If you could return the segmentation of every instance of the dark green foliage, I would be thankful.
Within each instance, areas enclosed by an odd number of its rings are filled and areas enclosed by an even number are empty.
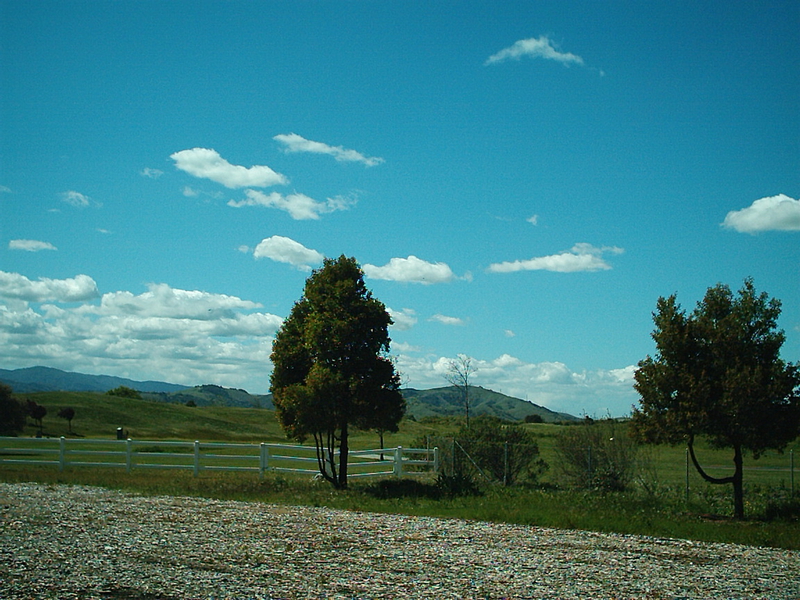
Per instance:
[[[26,409],[28,416],[34,420],[39,429],[40,434],[43,429],[43,419],[47,414],[47,410],[44,406],[40,405],[34,401],[29,399],[26,405]]]
[[[5,436],[13,436],[22,431],[25,425],[26,417],[26,409],[13,395],[12,389],[7,385],[0,383],[0,435]]]
[[[383,479],[368,485],[364,488],[365,493],[376,498],[383,499],[410,498],[426,498],[437,500],[442,496],[443,492],[442,488],[435,483],[430,483],[407,478],[405,479]]]
[[[59,418],[62,418],[68,421],[69,431],[72,432],[71,423],[75,416],[75,410],[70,407],[66,407],[59,410],[58,415]]]
[[[555,446],[558,470],[563,481],[574,487],[585,489],[596,489],[606,491],[622,491],[627,489],[633,479],[637,465],[638,446],[628,434],[627,428],[618,426],[612,419],[604,421],[588,420],[584,423],[563,429],[556,437]]]
[[[469,427],[465,425],[457,435],[457,439],[462,448],[477,465],[483,473],[506,485],[511,485],[523,476],[534,482],[548,467],[539,456],[539,449],[533,434],[516,423],[508,422],[491,416],[481,416],[473,419]]]
[[[800,370],[797,365],[783,361],[779,352],[786,336],[776,327],[781,303],[764,293],[757,295],[752,280],[748,279],[736,297],[727,286],[721,284],[709,289],[692,314],[687,315],[679,306],[675,296],[659,299],[654,317],[656,354],[641,361],[635,376],[635,387],[641,397],[640,406],[634,410],[633,425],[638,437],[649,442],[687,443],[694,466],[702,477],[711,483],[732,484],[734,495],[734,513],[739,519],[744,516],[742,456],[748,450],[757,458],[767,449],[782,449],[797,436],[800,425]],[[733,448],[734,475],[722,478],[711,477],[703,470],[695,453],[694,440],[698,435],[705,435],[714,448]]]
[[[119,386],[119,387],[109,390],[105,393],[108,395],[120,397],[125,398],[138,399],[142,399],[141,393],[136,390],[126,386]]]
[[[444,473],[440,473],[436,482],[436,487],[442,496],[450,498],[456,497],[475,496],[480,496],[484,494],[471,475],[463,471],[459,471],[449,475]]]
[[[541,415],[537,414],[530,414],[532,415],[527,415],[524,420],[525,423],[543,423],[544,421]]]
[[[388,330],[391,319],[384,305],[365,288],[362,269],[354,259],[343,256],[336,260],[326,259],[322,268],[313,272],[306,283],[303,297],[296,303],[275,339],[272,356],[271,390],[279,421],[289,437],[302,440],[310,436],[315,440],[320,473],[337,488],[347,488],[348,437],[350,428],[396,431],[405,410],[405,402],[399,391],[400,381],[393,364],[387,356],[390,341]],[[334,454],[338,447],[338,462]]]

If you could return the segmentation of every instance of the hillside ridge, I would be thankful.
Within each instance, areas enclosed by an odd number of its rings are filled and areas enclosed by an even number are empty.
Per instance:
[[[103,375],[90,375],[46,367],[31,367],[15,370],[0,369],[0,379],[18,393],[62,391],[75,392],[80,391],[103,392],[122,386],[140,391],[146,399],[175,404],[192,404],[198,406],[225,406],[274,409],[271,394],[262,395],[250,394],[245,390],[205,384],[192,387],[156,381],[137,381],[125,378]],[[507,420],[518,421],[537,414],[545,422],[555,422],[575,420],[575,416],[565,413],[553,411],[545,407],[478,386],[469,386],[470,416],[491,415]],[[461,391],[453,386],[423,390],[408,388],[400,390],[407,402],[407,417],[417,419],[439,416],[460,416],[464,414],[464,409]]]

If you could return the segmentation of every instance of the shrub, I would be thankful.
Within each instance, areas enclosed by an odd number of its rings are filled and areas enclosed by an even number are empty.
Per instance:
[[[619,427],[613,419],[608,419],[601,421],[587,421],[583,424],[566,429],[556,437],[555,447],[559,472],[569,485],[584,489],[598,489],[606,491],[621,491],[626,489],[633,479],[636,470],[638,447],[628,434],[626,428]]]
[[[483,473],[507,485],[511,485],[523,477],[533,482],[546,470],[547,465],[539,456],[539,449],[533,434],[519,425],[489,416],[474,418],[469,428],[463,427],[457,437],[459,444],[469,458]]]

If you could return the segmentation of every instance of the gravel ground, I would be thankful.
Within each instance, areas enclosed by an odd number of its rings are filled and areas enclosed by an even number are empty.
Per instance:
[[[81,486],[0,483],[0,599],[54,598],[196,599],[317,598],[745,598],[800,599],[800,552],[741,546],[442,519],[413,517],[179,497],[147,497]]]

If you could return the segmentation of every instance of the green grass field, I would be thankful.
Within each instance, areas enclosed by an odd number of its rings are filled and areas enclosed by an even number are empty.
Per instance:
[[[800,450],[797,440],[784,454],[770,453],[755,462],[751,457],[745,463],[747,521],[732,521],[730,486],[713,486],[702,481],[692,467],[689,472],[689,493],[687,502],[685,448],[664,446],[647,448],[646,485],[620,494],[561,489],[557,468],[551,467],[537,486],[483,486],[483,495],[437,498],[428,493],[433,487],[430,476],[419,485],[403,482],[377,483],[373,480],[354,480],[346,492],[335,492],[328,484],[303,476],[269,474],[261,480],[257,473],[202,472],[197,478],[189,471],[135,470],[128,474],[124,468],[73,467],[59,473],[59,468],[0,464],[0,480],[97,485],[145,494],[187,495],[286,504],[302,504],[356,510],[509,522],[514,523],[770,546],[800,550],[800,528],[795,511],[785,518],[765,518],[783,506],[796,506],[800,490],[796,490],[794,505],[790,501],[791,478],[789,449]],[[288,443],[271,410],[216,407],[199,408],[119,398],[99,394],[54,392],[26,395],[48,409],[43,422],[45,436],[115,440],[117,427],[122,427],[133,440],[153,440],[153,452],[164,451],[157,443],[169,440]],[[421,422],[404,420],[398,433],[385,435],[384,445],[410,447],[427,436],[450,436],[460,427],[456,419],[427,419]],[[555,438],[564,426],[547,424],[525,425],[535,433],[543,459],[555,465]],[[702,444],[697,445],[701,461],[718,477],[730,471],[731,451],[713,450]],[[380,442],[375,432],[357,432],[351,439],[353,449],[377,448]],[[69,406],[76,410],[70,434],[67,422],[56,416],[61,408]],[[36,435],[36,428],[30,425],[21,437]]]

